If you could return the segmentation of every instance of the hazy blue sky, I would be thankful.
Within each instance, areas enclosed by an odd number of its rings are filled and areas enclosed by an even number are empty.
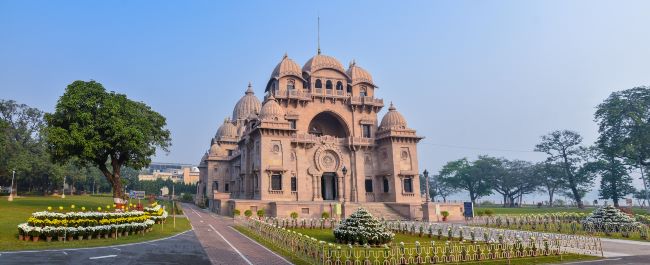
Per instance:
[[[353,59],[372,74],[379,87],[377,96],[394,102],[413,128],[426,138],[419,147],[420,168],[435,172],[448,160],[485,154],[538,161],[546,156],[531,151],[542,135],[555,129],[571,129],[583,134],[586,144],[592,144],[597,133],[593,117],[594,107],[613,91],[650,84],[650,1],[441,1],[233,1],[225,3],[214,1],[0,1],[0,98],[11,99],[51,112],[58,98],[71,81],[95,79],[108,89],[127,94],[132,99],[144,101],[166,117],[174,140],[170,154],[159,154],[154,161],[197,163],[222,120],[230,114],[235,103],[242,95],[249,80],[260,97],[271,72],[285,52],[301,65],[316,53],[316,16],[321,16],[321,45],[324,54],[336,57],[345,65]]]

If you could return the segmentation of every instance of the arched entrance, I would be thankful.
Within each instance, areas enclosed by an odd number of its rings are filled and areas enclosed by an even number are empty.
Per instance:
[[[308,128],[308,132],[313,135],[320,136],[326,135],[335,137],[340,138],[346,138],[349,134],[348,128],[345,123],[339,115],[329,111],[325,111],[318,114],[312,119],[310,123]]]
[[[336,200],[337,198],[337,187],[338,183],[337,182],[337,174],[333,172],[327,172],[322,175],[321,180],[321,193],[324,201],[325,200]]]

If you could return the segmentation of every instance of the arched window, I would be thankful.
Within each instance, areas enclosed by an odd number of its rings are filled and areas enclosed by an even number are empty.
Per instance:
[[[364,97],[368,96],[367,91],[367,90],[366,86],[361,86],[360,91],[360,96]]]
[[[341,81],[338,81],[336,85],[336,90],[341,91],[343,90],[343,85]]]
[[[287,83],[287,90],[289,90],[290,91],[295,89],[295,80],[293,79],[289,79]]]
[[[329,90],[333,89],[333,85],[331,81],[332,80],[327,80],[326,85],[326,89],[331,89]]]
[[[320,79],[317,79],[315,83],[315,88],[322,88],[322,83]]]

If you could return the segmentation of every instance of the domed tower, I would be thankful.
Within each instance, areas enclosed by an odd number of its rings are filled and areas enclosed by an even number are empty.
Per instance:
[[[370,73],[364,69],[358,66],[354,60],[350,64],[349,68],[346,72],[350,79],[349,87],[351,90],[352,96],[365,97],[374,97],[374,89],[377,88],[373,81],[372,77]]]
[[[299,92],[303,92],[305,81],[302,76],[302,72],[300,66],[286,54],[285,54],[281,60],[274,69],[266,86],[265,92],[269,92],[277,98],[287,98],[291,93],[294,97]]]
[[[278,103],[274,97],[272,93],[266,100],[261,110],[259,115],[259,119],[263,121],[284,121],[285,111]]]
[[[252,87],[252,85],[249,81],[248,87],[246,91],[244,96],[237,102],[233,110],[232,119],[234,124],[237,129],[237,135],[240,136],[243,132],[246,119],[252,115],[256,115],[260,111],[261,107],[261,103],[259,99],[255,96]]]
[[[351,90],[347,89],[349,77],[346,72],[342,64],[337,59],[319,53],[308,60],[302,68],[303,76],[307,81],[308,87],[312,94],[319,94],[343,96],[350,94]]]
[[[382,188],[388,191],[391,200],[400,201],[420,202],[418,165],[417,152],[417,144],[423,137],[417,136],[415,130],[408,128],[406,120],[402,114],[398,112],[396,107],[391,103],[387,112],[382,119],[376,134],[377,148],[380,170],[391,173],[382,180]]]

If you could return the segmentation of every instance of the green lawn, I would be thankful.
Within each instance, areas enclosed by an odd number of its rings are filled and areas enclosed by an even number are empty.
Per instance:
[[[8,202],[6,197],[0,198],[0,251],[17,250],[42,249],[50,249],[92,247],[130,243],[151,240],[170,236],[191,229],[189,222],[186,218],[176,218],[176,228],[173,227],[171,216],[164,226],[159,224],[154,225],[153,231],[142,235],[135,235],[113,239],[99,239],[65,242],[44,242],[44,239],[37,242],[33,242],[19,241],[17,234],[17,225],[24,222],[30,217],[33,212],[46,210],[49,205],[54,209],[58,209],[59,206],[64,206],[66,211],[70,209],[70,205],[75,205],[78,210],[83,206],[87,209],[95,209],[99,207],[105,208],[107,204],[112,206],[112,197],[80,195],[66,195],[66,199],[61,199],[60,196],[36,197],[27,197],[15,198],[13,202]]]
[[[594,211],[597,207],[587,207],[583,209],[580,209],[576,207],[539,207],[527,206],[512,208],[505,208],[498,205],[487,207],[476,207],[474,211],[476,212],[479,211],[492,210],[496,214],[507,214],[511,215],[526,214],[532,214],[555,213],[561,212],[574,213],[590,213]],[[644,214],[648,214],[647,208],[633,207],[632,209],[634,213]]]
[[[568,262],[596,260],[600,257],[574,254],[565,254],[560,256],[550,256],[512,259],[510,262],[504,260],[477,262],[464,262],[461,264],[477,264],[486,265],[509,264],[517,264],[521,265],[528,264],[554,264]],[[243,226],[237,226],[236,229],[246,235],[279,254],[294,263],[300,265],[310,263],[297,257],[292,253],[273,244],[258,236]],[[335,239],[331,229],[290,229],[300,233],[305,234],[320,240],[335,244]],[[413,243],[418,240],[421,244],[431,241],[435,241],[443,243],[446,240],[441,240],[439,241],[434,238],[423,237],[400,234],[396,234],[393,243],[403,242],[406,243]]]

